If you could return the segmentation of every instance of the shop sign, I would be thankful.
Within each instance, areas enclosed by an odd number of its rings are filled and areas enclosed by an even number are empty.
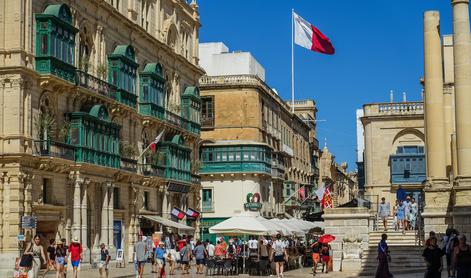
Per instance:
[[[248,201],[244,204],[244,208],[251,211],[259,211],[262,207],[262,203],[260,203],[261,199],[260,194],[258,193],[253,193],[255,194],[250,193],[248,195],[247,193],[246,201]]]
[[[22,228],[25,229],[36,229],[37,225],[37,218],[34,216],[22,216],[21,220],[22,224]]]
[[[184,193],[188,193],[190,188],[189,187],[189,186],[183,184],[179,184],[170,182],[168,185],[167,190],[168,191],[173,192]]]

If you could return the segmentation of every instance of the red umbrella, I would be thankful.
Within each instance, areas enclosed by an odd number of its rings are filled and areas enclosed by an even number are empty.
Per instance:
[[[319,242],[324,244],[325,243],[329,243],[335,240],[335,236],[329,234],[325,234],[323,235],[319,238]]]

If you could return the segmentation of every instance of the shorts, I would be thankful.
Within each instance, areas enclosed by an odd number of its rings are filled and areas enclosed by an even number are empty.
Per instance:
[[[196,259],[196,264],[199,265],[205,265],[205,259]]]
[[[274,262],[282,262],[286,261],[284,259],[284,255],[275,255],[274,258]]]
[[[75,261],[73,259],[71,263],[72,265],[72,267],[78,267],[80,263],[80,259]]]
[[[318,263],[320,262],[320,254],[318,253],[312,253],[312,258],[313,262],[317,264]]]
[[[397,215],[397,220],[400,221],[404,220],[404,215]]]
[[[164,265],[164,260],[162,259],[157,258],[156,257],[155,262],[159,267],[163,267]]]
[[[110,264],[105,261],[100,261],[98,265],[99,268],[105,268],[103,269],[108,270],[109,265]]]
[[[58,265],[64,265],[65,263],[65,258],[63,257],[56,257],[55,259],[55,263]]]
[[[327,255],[323,255],[322,258],[322,262],[324,263],[328,263],[330,260],[330,256]]]
[[[387,221],[388,217],[387,215],[383,215],[379,217],[382,219],[381,220],[385,221],[386,219]]]
[[[180,264],[185,265],[189,265],[189,261],[180,261]]]

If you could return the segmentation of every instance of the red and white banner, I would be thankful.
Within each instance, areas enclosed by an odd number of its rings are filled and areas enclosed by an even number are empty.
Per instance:
[[[153,153],[154,151],[155,153],[156,146],[159,142],[164,132],[165,131],[162,131],[149,146]]]
[[[200,212],[197,211],[193,209],[189,208],[187,208],[186,213],[187,217],[194,218],[198,218],[200,216]]]
[[[321,53],[330,55],[334,54],[335,50],[330,40],[315,27],[310,23],[298,15],[293,11],[294,23],[294,31],[295,43],[310,50]]]
[[[333,208],[333,202],[331,194],[329,187],[327,187],[324,192],[323,197],[321,201],[321,204],[322,208]]]
[[[185,212],[184,212],[178,208],[174,207],[171,212],[171,216],[172,215],[178,219],[181,220],[185,217]]]

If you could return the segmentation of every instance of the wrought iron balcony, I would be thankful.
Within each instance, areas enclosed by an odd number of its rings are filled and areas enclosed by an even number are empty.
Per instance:
[[[203,213],[214,212],[214,203],[211,201],[202,201],[202,211]]]
[[[56,157],[69,160],[75,160],[75,147],[71,145],[64,143],[51,140],[35,140],[33,143],[33,154],[35,155],[52,157]]]
[[[202,128],[213,128],[214,126],[214,117],[208,118],[210,117],[202,117],[201,120],[201,124]]]
[[[191,177],[191,183],[194,184],[199,184],[201,183],[201,179],[199,175],[192,174]]]
[[[165,167],[151,164],[139,164],[140,173],[145,176],[149,176],[164,177],[165,173]]]
[[[120,164],[120,169],[130,172],[137,173],[138,166],[137,161],[129,158],[121,157]]]
[[[78,86],[85,88],[92,91],[96,92],[101,95],[114,99],[117,99],[117,87],[92,75],[86,72],[79,70],[77,70],[78,82]]]

